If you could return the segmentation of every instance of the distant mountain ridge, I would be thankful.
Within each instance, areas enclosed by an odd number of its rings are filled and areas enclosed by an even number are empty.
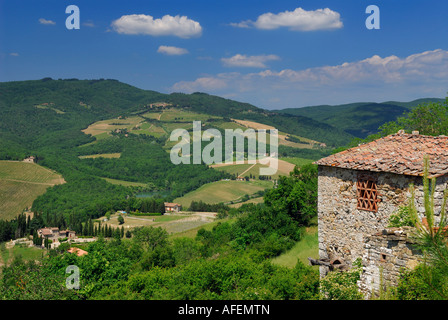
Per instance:
[[[181,93],[164,94],[154,91],[140,89],[113,79],[85,80],[72,79],[56,80],[49,78],[38,80],[6,82],[0,83],[0,154],[6,150],[36,150],[51,144],[62,144],[69,139],[85,143],[86,137],[80,132],[92,123],[101,120],[114,118],[121,115],[127,115],[147,109],[151,103],[165,102],[178,107],[201,113],[225,117],[255,121],[274,126],[281,131],[325,143],[329,146],[338,146],[349,142],[354,136],[330,125],[299,115],[286,115],[262,109],[249,104],[202,93],[185,94]]]
[[[371,134],[376,133],[381,125],[387,122],[396,120],[396,119],[420,104],[434,102],[441,102],[445,99],[435,98],[424,98],[406,102],[391,101],[380,103],[364,102],[336,105],[319,105],[300,108],[291,108],[276,110],[278,113],[304,116],[312,119],[332,126],[343,130],[352,135],[360,138],[364,138]]]

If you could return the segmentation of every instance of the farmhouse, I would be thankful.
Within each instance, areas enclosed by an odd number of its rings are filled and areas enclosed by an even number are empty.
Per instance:
[[[35,158],[34,156],[30,156],[30,157],[24,159],[23,162],[29,163],[33,163],[35,162]]]
[[[337,264],[351,265],[355,259],[362,258],[364,272],[359,286],[366,292],[379,289],[380,273],[384,273],[382,278],[393,284],[397,279],[400,267],[413,268],[420,259],[419,253],[413,247],[406,230],[398,230],[388,229],[389,218],[401,206],[407,204],[410,197],[409,184],[415,184],[415,203],[421,220],[424,216],[423,193],[423,164],[425,155],[429,157],[429,175],[436,178],[435,198],[436,213],[439,214],[444,190],[447,186],[448,174],[448,136],[425,136],[415,132],[409,135],[401,131],[397,133],[335,154],[315,162],[318,166],[318,221],[319,255],[320,261],[327,261],[319,268],[322,277]]]
[[[164,203],[165,207],[165,211],[166,213],[173,212],[180,212],[182,210],[182,206],[180,204],[176,203],[170,203],[166,202]]]
[[[67,230],[59,230],[59,228],[55,227],[48,228],[46,227],[47,228],[42,228],[37,230],[37,233],[39,237],[45,237],[50,239],[54,239],[65,238],[65,237],[70,238],[70,239],[75,238],[76,234],[75,231]]]

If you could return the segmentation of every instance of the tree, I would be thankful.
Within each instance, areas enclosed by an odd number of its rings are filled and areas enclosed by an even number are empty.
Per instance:
[[[119,215],[118,218],[119,225],[121,225],[125,223],[125,221],[122,215]]]
[[[287,214],[300,224],[306,225],[310,223],[311,218],[317,215],[317,166],[311,164],[301,167],[300,169],[296,166],[290,176],[290,177],[281,176],[279,180],[277,188],[271,190],[266,193],[264,197],[265,204]]]
[[[152,227],[138,227],[133,230],[133,236],[134,241],[140,244],[149,250],[154,250],[158,246],[162,246],[167,244],[168,238],[168,232],[160,227],[156,228]]]

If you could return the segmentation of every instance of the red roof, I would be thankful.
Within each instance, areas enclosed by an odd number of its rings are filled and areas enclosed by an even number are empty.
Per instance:
[[[399,174],[415,176],[423,176],[423,163],[425,154],[429,156],[429,175],[435,177],[442,176],[448,173],[448,136],[432,136],[420,135],[416,132],[409,134],[399,131],[397,134],[393,134],[368,143],[357,146],[319,160],[314,163],[317,165],[378,172],[389,172]]]
[[[170,203],[166,202],[164,203],[165,207],[180,207],[180,204],[176,203]]]
[[[79,248],[75,247],[73,247],[67,250],[70,253],[74,253],[78,256],[82,256],[88,254],[88,252]]]

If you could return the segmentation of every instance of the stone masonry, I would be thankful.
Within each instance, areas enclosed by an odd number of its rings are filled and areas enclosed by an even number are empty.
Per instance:
[[[404,269],[412,269],[418,265],[422,260],[422,254],[416,247],[412,237],[412,228],[406,227],[400,228],[391,228],[385,229],[380,233],[365,237],[363,242],[364,250],[362,261],[364,267],[362,276],[358,284],[360,290],[368,300],[373,295],[377,295],[381,290],[385,292],[389,286],[396,286],[400,273]]]
[[[332,261],[336,259],[349,266],[358,258],[362,258],[364,270],[360,284],[361,290],[368,295],[372,292],[379,290],[381,279],[391,285],[396,284],[401,268],[414,268],[421,256],[412,246],[412,242],[406,233],[388,233],[389,217],[396,213],[399,207],[408,204],[411,195],[409,187],[412,183],[415,187],[415,204],[421,220],[424,216],[423,191],[423,156],[430,155],[430,175],[437,178],[434,195],[436,216],[439,214],[444,191],[447,187],[448,173],[448,137],[442,136],[436,137],[422,136],[417,133],[409,134],[399,133],[342,152],[317,161],[318,167],[318,220],[319,258],[324,261]],[[377,207],[373,210],[360,209],[358,205],[358,183],[360,175],[367,175],[375,181]],[[321,264],[320,271],[322,278],[330,270],[327,266]]]

